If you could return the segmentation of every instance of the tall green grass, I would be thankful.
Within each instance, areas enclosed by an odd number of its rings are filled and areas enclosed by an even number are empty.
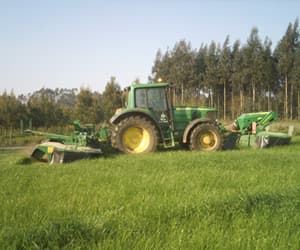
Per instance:
[[[209,153],[201,153],[185,151],[169,151],[137,156],[119,155],[91,160],[85,160],[63,165],[50,165],[30,161],[20,154],[0,154],[0,248],[5,249],[300,249],[300,138],[296,137],[289,146],[260,150],[248,149]]]

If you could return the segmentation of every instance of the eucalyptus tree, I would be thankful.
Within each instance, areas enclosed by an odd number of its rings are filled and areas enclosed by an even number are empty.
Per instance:
[[[251,90],[252,102],[251,107],[252,111],[257,111],[258,108],[256,100],[256,96],[257,90],[260,86],[263,81],[264,68],[263,67],[264,60],[262,50],[263,50],[261,41],[259,37],[257,28],[253,28],[248,39],[246,44],[243,49],[243,78],[245,82],[249,86]]]
[[[271,98],[275,95],[279,88],[277,79],[278,75],[277,73],[275,61],[272,54],[272,43],[270,39],[266,37],[263,46],[263,66],[264,70],[263,71],[263,81],[261,87],[262,87],[261,92],[262,98],[260,99],[265,100],[263,99],[267,98],[267,104],[263,105],[263,109],[271,110],[272,108]]]
[[[186,40],[182,40],[176,43],[171,53],[171,60],[169,80],[170,82],[180,89],[181,94],[181,104],[185,103],[184,102],[184,98],[185,94],[189,94],[189,90],[192,89],[195,77],[195,59],[196,55],[195,51],[193,51],[190,43],[185,41]]]
[[[294,62],[293,68],[291,72],[291,85],[295,87],[296,88],[297,96],[296,106],[297,116],[295,116],[299,121],[300,117],[300,46],[298,46],[295,53]]]
[[[289,103],[288,92],[290,88],[291,93],[290,97],[292,98],[293,94],[293,88],[289,82],[293,68],[296,48],[299,46],[299,23],[297,18],[293,24],[289,23],[286,32],[277,45],[274,54],[276,58],[277,62],[278,71],[279,71],[280,80],[284,85],[284,116],[287,120],[289,114],[288,109]],[[292,101],[290,101],[291,108],[293,104]],[[292,112],[292,107],[291,110]]]
[[[209,94],[208,88],[206,84],[205,83],[205,75],[207,67],[206,62],[207,59],[206,59],[208,51],[207,45],[201,44],[200,48],[199,49],[196,54],[195,61],[195,66],[194,64],[195,69],[194,88],[195,86],[196,95],[197,95],[199,99],[201,96],[205,96]]]
[[[89,122],[92,122],[96,124],[100,123],[104,121],[104,116],[105,116],[104,112],[103,103],[103,95],[100,93],[96,91],[94,91],[93,94],[93,107],[92,105],[93,113],[93,120]],[[115,112],[115,109],[114,110]]]
[[[81,87],[76,99],[75,107],[73,117],[75,119],[77,119],[84,123],[88,123],[93,122],[94,118],[93,110],[93,106],[94,102],[93,95],[92,91],[88,88]]]
[[[105,87],[105,89],[102,95],[102,103],[104,115],[104,118],[107,122],[115,112],[116,109],[122,106],[122,97],[121,88],[119,84],[117,82],[115,77],[111,77],[110,79],[107,83]]]
[[[208,47],[207,55],[205,59],[206,69],[204,77],[204,80],[209,92],[210,101],[210,105],[213,106],[217,103],[217,108],[219,108],[219,101],[216,102],[215,99],[219,97],[218,92],[218,85],[219,81],[218,70],[219,54],[218,49],[216,44],[213,40]]]
[[[234,119],[235,115],[235,113],[242,113],[244,108],[244,93],[243,74],[242,76],[243,70],[243,60],[241,48],[241,44],[239,40],[236,40],[233,45],[232,52],[232,72],[231,81],[232,79],[231,86],[231,111],[232,117],[230,118]],[[239,108],[236,107],[234,101],[235,97],[234,93],[238,93],[239,99],[238,97]]]
[[[24,119],[26,116],[26,109],[25,105],[20,102],[16,97],[13,91],[12,91],[8,94],[5,90],[0,96],[0,127],[3,128],[15,127],[19,126],[19,123],[20,119]]]
[[[227,36],[223,44],[220,56],[218,71],[219,73],[219,79],[220,83],[223,85],[223,119],[226,120],[227,104],[227,97],[226,99],[227,93],[227,89],[230,83],[232,75],[232,62],[231,49],[229,45],[229,36]]]
[[[190,91],[193,87],[195,80],[195,59],[196,55],[195,51],[193,51],[190,43],[185,41],[186,40],[181,40],[175,44],[174,48],[170,51],[167,50],[164,56],[159,49],[158,51],[152,69],[152,75],[154,80],[162,79],[163,81],[171,83],[175,88],[180,90],[181,102],[183,104],[185,94],[189,94]]]
[[[169,51],[167,50],[163,56],[161,49],[158,49],[158,50],[155,57],[154,64],[152,67],[152,77],[151,77],[154,82],[159,82],[157,81],[161,80],[165,82],[169,82],[170,71],[171,63],[171,59]]]
[[[35,127],[45,127],[47,128],[52,126],[61,125],[65,125],[66,121],[63,111],[57,104],[55,99],[55,95],[53,90],[48,88],[43,88],[34,92],[29,98],[27,103],[27,107],[29,118],[31,118]]]

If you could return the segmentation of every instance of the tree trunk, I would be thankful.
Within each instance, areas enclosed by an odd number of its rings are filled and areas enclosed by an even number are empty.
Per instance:
[[[298,111],[297,109],[298,113],[297,111],[297,117],[299,121],[300,115],[300,93],[299,89],[297,90],[298,94],[297,93],[298,99],[297,97],[298,101],[297,99],[298,107]]]
[[[184,102],[184,87],[182,82],[181,89],[181,103],[183,106]]]
[[[176,90],[174,89],[172,90],[173,96],[173,105],[176,105]]]
[[[267,110],[270,111],[271,110],[270,105],[270,88],[268,84],[268,90],[267,103]]]
[[[256,107],[255,111],[258,111],[262,110],[263,104],[264,106],[264,101],[262,97],[261,93],[257,93],[258,95],[258,96],[257,100],[255,104],[255,109]]]
[[[9,141],[9,145],[12,145],[12,139],[13,129],[11,124],[10,129]]]
[[[221,110],[219,109],[220,105],[220,99],[219,101],[220,98],[218,94],[217,99],[217,110]]]
[[[290,118],[292,121],[293,117],[293,86],[291,83],[290,91],[291,89],[290,94]]]
[[[224,81],[224,86],[223,91],[224,97],[224,101],[223,106],[224,104],[223,110],[224,114],[223,115],[224,122],[226,119],[226,81]]]
[[[235,118],[235,114],[234,101],[234,93],[232,88],[231,95],[231,115],[232,113],[231,119],[233,120]]]
[[[210,95],[211,99],[210,100],[211,102],[211,106],[214,106],[214,101],[213,92],[210,88]]]
[[[243,91],[244,90],[240,89],[240,113],[244,112],[243,111],[243,100],[244,102],[243,97]]]
[[[252,111],[255,111],[255,98],[256,100],[255,95],[255,85],[256,84],[252,83]]]
[[[288,117],[288,78],[286,74],[285,79],[285,93],[284,108],[284,118],[287,119]]]

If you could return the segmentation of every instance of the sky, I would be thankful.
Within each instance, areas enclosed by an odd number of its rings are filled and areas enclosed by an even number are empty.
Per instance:
[[[267,36],[271,39],[274,48],[285,32],[290,21],[292,24],[300,14],[300,1],[286,0],[259,0],[235,1],[215,0],[123,0],[42,0],[0,0],[0,94],[4,91],[12,91],[17,95],[31,93],[42,88],[74,88],[87,87],[94,91],[103,92],[107,83],[113,75],[122,88],[128,86],[137,78],[142,82],[147,82],[158,49],[165,51],[174,47],[175,43],[183,39],[191,43],[194,49],[199,48],[202,43],[208,44],[212,41],[222,44],[228,34],[232,43],[238,39],[245,44],[252,28],[257,27],[262,41]]]

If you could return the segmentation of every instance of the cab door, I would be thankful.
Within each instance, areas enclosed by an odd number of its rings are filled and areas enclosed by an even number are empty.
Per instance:
[[[152,114],[155,118],[157,122],[161,127],[162,128],[170,125],[170,118],[166,97],[166,93],[165,88],[157,87],[158,88],[152,87],[150,88],[140,88],[135,90],[135,104],[136,108],[148,109]]]
[[[157,123],[160,128],[162,137],[162,141],[165,147],[174,147],[174,139],[172,121],[172,115],[173,114],[169,113],[173,111],[168,108],[167,96],[166,89],[161,87],[152,87],[150,88],[146,88],[136,89],[135,98],[135,105],[137,108],[141,108],[149,110],[155,118]]]

